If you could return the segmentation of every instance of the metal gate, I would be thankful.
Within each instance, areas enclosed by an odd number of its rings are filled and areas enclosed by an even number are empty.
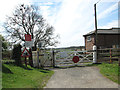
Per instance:
[[[83,51],[65,51],[59,52],[61,51],[56,51],[55,54],[55,66],[59,66],[57,67],[62,66],[73,66],[77,65],[80,66],[78,65],[82,66],[80,65],[92,64],[93,60],[93,52]],[[79,61],[76,63],[73,62],[73,58],[74,56],[78,56],[79,57]]]
[[[89,51],[55,51],[57,50],[49,51],[42,50],[38,52],[36,51],[34,51],[32,52],[33,60],[34,67],[49,66],[57,67],[62,66],[73,66],[78,65],[76,66],[80,66],[84,65],[83,66],[88,64],[92,64],[93,62],[93,51],[89,52],[91,51],[87,52]],[[76,55],[79,59],[80,60],[76,63],[73,62],[73,59]]]

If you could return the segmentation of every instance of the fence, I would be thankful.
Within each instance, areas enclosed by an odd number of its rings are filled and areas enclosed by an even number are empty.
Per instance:
[[[107,48],[103,49],[98,49],[98,62],[110,62],[110,63],[114,61],[118,61],[118,59],[120,56],[120,48]]]
[[[48,66],[52,66],[53,65],[52,58],[52,52],[44,50],[40,50],[38,51],[32,51],[33,63],[34,67],[39,67]]]

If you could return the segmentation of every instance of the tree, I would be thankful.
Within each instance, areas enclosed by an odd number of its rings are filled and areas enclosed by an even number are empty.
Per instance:
[[[18,6],[13,13],[12,16],[8,16],[7,19],[7,21],[5,23],[5,28],[8,34],[12,40],[16,43],[20,42],[25,41],[25,36],[23,35],[27,34],[31,35],[31,38],[34,39],[34,46],[36,50],[36,46],[38,42],[43,41],[44,41],[43,45],[44,47],[56,45],[54,44],[58,43],[57,39],[58,35],[54,36],[54,32],[53,34],[54,29],[51,25],[50,26],[42,16],[39,11],[39,8],[37,6],[31,5],[26,5],[22,4]]]
[[[11,43],[5,39],[2,35],[0,35],[0,43],[1,45],[0,45],[0,48],[2,52],[2,59],[11,59],[11,50],[10,50],[10,45]],[[2,43],[2,44],[1,43]]]
[[[0,35],[0,38],[2,42],[2,51],[7,49],[8,47],[8,43],[2,35]]]

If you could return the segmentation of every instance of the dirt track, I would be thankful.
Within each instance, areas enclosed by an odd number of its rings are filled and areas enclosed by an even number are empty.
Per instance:
[[[118,84],[115,83],[105,77],[99,73],[99,69],[96,67],[73,67],[75,68],[59,69],[52,69],[56,72],[55,73],[48,82],[47,86],[44,88],[118,88]]]

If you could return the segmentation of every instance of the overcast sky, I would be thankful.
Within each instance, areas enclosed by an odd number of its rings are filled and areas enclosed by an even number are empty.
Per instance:
[[[4,28],[3,30],[2,25],[5,20],[6,16],[10,16],[11,14],[14,10],[17,5],[22,3],[29,4],[34,4],[40,7],[41,8],[40,11],[44,17],[55,29],[55,34],[59,34],[60,36],[60,40],[59,38],[60,44],[59,43],[57,47],[61,47],[78,46],[83,46],[84,44],[84,39],[83,35],[95,29],[94,20],[94,4],[97,3],[97,10],[98,28],[104,29],[105,28],[119,27],[118,26],[118,4],[119,0],[1,0],[0,3],[0,32],[2,35],[6,35],[4,33]],[[98,3],[96,2],[99,1]]]

